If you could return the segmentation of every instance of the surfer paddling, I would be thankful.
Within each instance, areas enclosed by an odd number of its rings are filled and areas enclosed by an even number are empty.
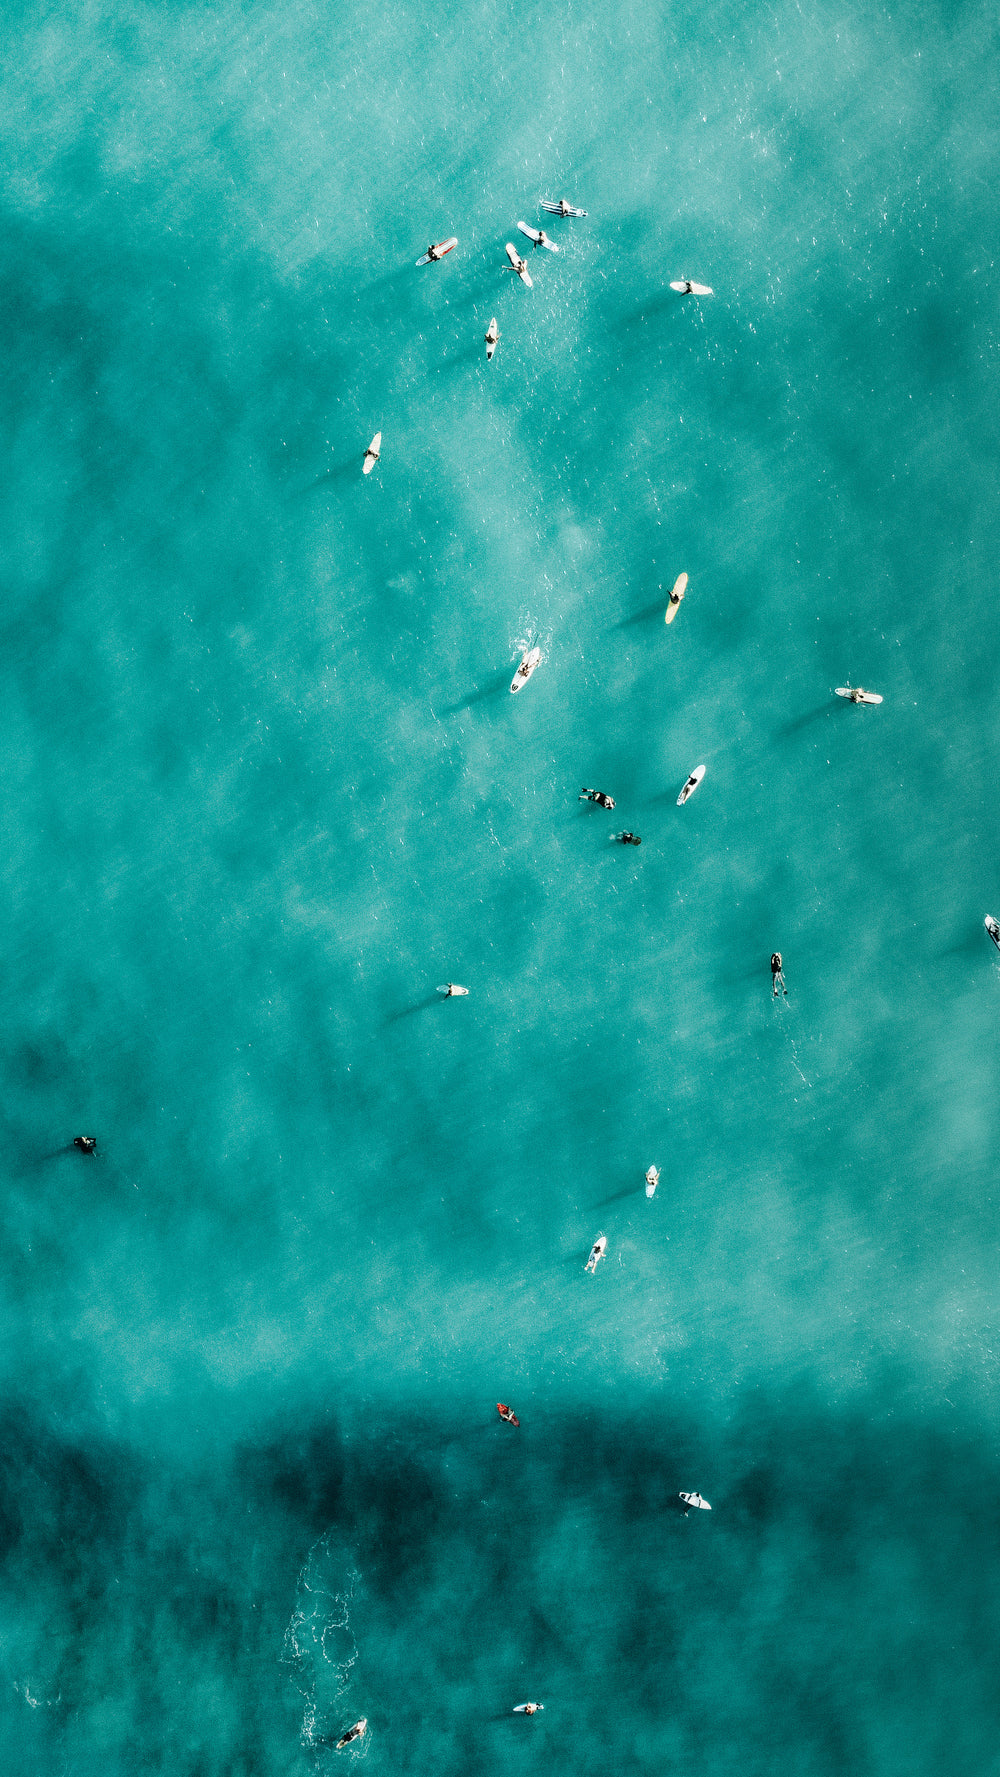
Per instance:
[[[341,1750],[349,1744],[363,1736],[367,1728],[367,1718],[362,1718],[346,1731],[336,1743],[336,1750]]]
[[[544,1705],[531,1701],[514,1707],[513,1712],[528,1715],[532,1715],[544,1709]]]
[[[591,1249],[585,1269],[588,1273],[595,1274],[598,1263],[606,1257],[607,1243],[607,1237],[602,1233],[596,1239]]]
[[[778,997],[779,988],[787,998],[787,988],[784,982],[782,956],[780,952],[776,952],[771,955],[770,964],[772,979],[772,998]]]
[[[613,810],[615,806],[614,799],[600,790],[583,788],[577,800],[585,799],[606,809]]]
[[[504,1403],[497,1403],[497,1410],[500,1417],[506,1422],[516,1427],[519,1427],[520,1421],[509,1406]]]
[[[623,832],[613,836],[614,841],[623,845],[630,845],[639,846],[642,842],[641,836],[636,835],[630,831],[623,831]]]
[[[496,317],[490,319],[489,326],[484,337],[487,348],[487,359],[491,361],[500,337]]]

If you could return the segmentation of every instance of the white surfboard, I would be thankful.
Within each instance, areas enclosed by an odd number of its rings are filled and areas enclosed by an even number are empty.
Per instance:
[[[532,1714],[540,1712],[544,1709],[544,1705],[537,1703],[529,1702],[521,1705],[514,1706],[513,1713],[519,1713]]]
[[[689,1509],[694,1508],[710,1511],[712,1509],[709,1503],[699,1493],[679,1492],[679,1498],[685,1502]]]
[[[592,1274],[596,1272],[597,1264],[606,1257],[607,1243],[607,1237],[603,1234],[599,1234],[593,1245],[584,1270]]]
[[[520,220],[517,224],[518,230],[533,241],[534,245],[544,247],[554,252],[560,252],[559,246],[548,237],[543,230],[537,230]]]
[[[541,661],[542,656],[540,647],[535,647],[525,651],[510,685],[510,691],[515,694],[521,690],[528,681]]]
[[[436,991],[441,994],[447,997],[468,996],[469,992],[468,988],[464,986],[456,984],[444,984],[438,986]]]
[[[677,806],[683,805],[700,784],[705,774],[706,766],[702,764],[695,768],[684,785],[677,799]]]
[[[660,1172],[658,1168],[654,1166],[650,1166],[645,1175],[645,1194],[650,1200],[654,1195],[656,1191],[660,1176]]]
[[[852,688],[848,686],[834,688],[837,695],[848,699],[857,704],[861,703],[873,705],[880,705],[883,701],[883,697],[878,694],[873,694],[859,687]]]
[[[381,432],[377,432],[366,451],[362,466],[365,476],[370,473],[380,458],[380,451],[382,436]]]
[[[506,246],[506,252],[512,268],[524,284],[531,288],[533,284],[523,259],[518,253],[514,245],[508,242]]]
[[[665,616],[665,623],[670,624],[676,615],[680,604],[685,595],[688,582],[688,575],[685,571],[679,575],[673,586]]]
[[[455,248],[458,243],[458,237],[452,237],[440,243],[433,244],[424,255],[415,262],[416,266],[420,267],[440,259]]]
[[[714,295],[713,289],[688,280],[678,280],[670,282],[670,288],[677,292],[685,294],[694,294],[700,296],[709,296]]]
[[[582,209],[573,207],[564,200],[555,200],[541,199],[540,207],[550,213],[566,217],[574,217],[579,218],[586,217],[588,213]]]
[[[993,916],[987,915],[984,921],[985,927],[990,937],[996,946],[1000,949],[1000,925]]]
[[[491,361],[500,337],[496,317],[492,317],[485,335],[485,340],[487,348],[487,359]]]
[[[347,1745],[363,1736],[367,1728],[367,1718],[361,1718],[336,1742],[336,1750],[340,1750]]]

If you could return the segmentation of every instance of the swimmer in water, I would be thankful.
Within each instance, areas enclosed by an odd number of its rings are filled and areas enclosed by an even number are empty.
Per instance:
[[[623,845],[632,845],[639,846],[642,842],[641,837],[629,831],[625,831],[621,833],[613,836],[616,841]]]
[[[96,1138],[89,1136],[76,1136],[73,1141],[73,1146],[83,1153],[89,1155],[95,1154],[97,1145]]]
[[[595,789],[583,788],[577,800],[585,799],[609,810],[615,809],[615,800],[605,793]]]
[[[770,964],[772,976],[772,997],[777,998],[780,988],[787,998],[787,990],[784,979],[781,952],[772,953]]]

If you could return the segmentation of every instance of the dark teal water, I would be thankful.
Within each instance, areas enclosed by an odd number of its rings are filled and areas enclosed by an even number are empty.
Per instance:
[[[982,926],[1000,907],[996,822],[996,24],[981,10],[555,4],[544,7],[12,7],[2,79],[4,927],[0,1063],[4,1141],[0,1740],[9,1768],[68,1777],[283,1777],[365,1758],[383,1771],[925,1777],[999,1772],[993,1654],[999,1626],[996,1217],[1000,964]],[[524,288],[500,269],[517,221],[560,193],[587,208]],[[529,637],[546,659],[518,700],[505,687]],[[882,708],[855,710],[831,693],[849,679],[882,692]],[[782,949],[790,999],[771,1002],[768,955]],[[418,273],[426,242],[455,233],[459,250]],[[616,795],[614,817],[575,800],[583,782]],[[665,593],[683,568],[689,596],[667,630]],[[369,1736],[339,1756],[330,1742],[364,1713]],[[702,303],[665,288],[686,275],[714,286]],[[677,1491],[701,1490],[713,1513],[680,1515]],[[682,811],[675,796],[697,762],[706,781]],[[610,1248],[594,1279],[582,1267],[599,1230]],[[366,481],[360,457],[377,429],[384,455]],[[607,843],[618,824],[642,833],[641,851]],[[481,336],[495,314],[503,337],[489,366]]]

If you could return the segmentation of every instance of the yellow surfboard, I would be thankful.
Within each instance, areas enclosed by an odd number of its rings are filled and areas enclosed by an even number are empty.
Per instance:
[[[688,582],[688,575],[686,572],[679,575],[670,594],[670,599],[664,619],[667,624],[671,623],[676,615],[680,604],[685,595]]]

